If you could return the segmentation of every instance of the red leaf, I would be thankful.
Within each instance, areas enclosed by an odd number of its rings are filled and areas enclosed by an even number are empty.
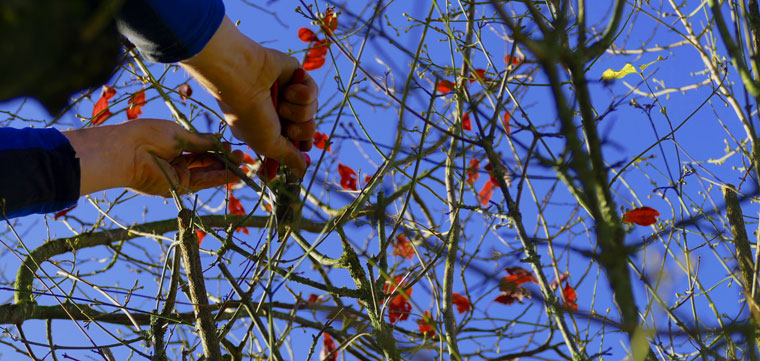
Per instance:
[[[407,296],[410,296],[412,292],[412,287],[404,287],[405,282],[402,282],[404,279],[403,275],[398,275],[394,277],[394,281],[386,280],[384,287],[384,293],[387,294],[392,291],[396,291],[390,296],[392,297],[388,305],[388,314],[389,322],[392,324],[398,321],[402,321],[407,320],[412,309],[412,307]],[[403,288],[404,292],[399,291]]]
[[[436,88],[438,93],[444,94],[452,91],[452,90],[455,86],[455,84],[450,81],[446,80],[440,80]]]
[[[564,288],[563,289],[563,294],[566,301],[566,306],[571,309],[576,311],[578,310],[577,299],[577,294],[574,288],[568,283],[566,283]]]
[[[338,358],[337,347],[334,341],[331,336],[327,333],[323,333],[323,346],[320,353],[320,361],[337,361]]]
[[[522,59],[517,57],[513,57],[509,55],[505,55],[504,60],[505,64],[510,65],[518,66],[519,65],[525,60]]]
[[[308,57],[304,62],[302,68],[307,71],[315,70],[320,68],[325,64],[326,60],[324,57]]]
[[[401,257],[405,259],[412,259],[414,255],[414,249],[409,241],[405,235],[399,233],[392,244],[393,250],[393,254]]]
[[[652,208],[644,206],[646,207],[637,208],[629,211],[624,214],[623,218],[623,222],[630,223],[634,223],[643,226],[649,226],[657,222],[656,217],[660,215],[658,211]]]
[[[503,117],[503,125],[506,133],[509,134],[510,134],[510,121],[511,115],[509,112],[505,112],[504,116]]]
[[[198,238],[198,245],[200,246],[202,242],[202,241],[206,235],[206,232],[202,231],[204,230],[196,229],[195,232]]]
[[[107,85],[103,85],[101,92],[101,97],[108,99],[106,100],[110,99],[116,95],[116,91],[114,88]]]
[[[93,117],[94,117],[92,121],[93,125],[98,125],[103,123],[108,118],[113,115],[110,111],[108,107],[108,102],[106,98],[101,97],[96,103],[93,109]]]
[[[322,44],[326,44],[324,40],[322,40],[314,43],[314,47],[310,48],[307,55],[307,58],[313,58],[324,57],[328,52],[328,47]]]
[[[308,302],[315,303],[318,299],[318,295],[312,293],[309,295]]]
[[[314,32],[307,28],[303,27],[299,29],[298,30],[298,37],[301,41],[309,43],[310,42],[316,41],[318,40]]]
[[[373,176],[367,175],[366,174],[364,181],[366,182],[364,183],[368,183],[372,180]]]
[[[357,189],[357,175],[355,171],[351,168],[338,163],[338,171],[341,178],[340,183],[343,189],[348,189],[356,191]]]
[[[479,176],[479,172],[480,166],[479,168],[480,161],[477,159],[472,159],[469,166],[466,171],[467,177],[467,181],[469,184],[473,184],[478,180]]]
[[[313,136],[313,144],[316,148],[321,149],[325,149],[326,146],[329,152],[331,148],[331,146],[329,143],[329,139],[327,135],[323,133],[319,132],[315,132]]]
[[[126,111],[128,120],[136,119],[142,112],[141,108],[145,103],[145,93],[143,89],[137,93],[133,94],[130,98],[128,102],[128,107]]]
[[[71,207],[54,213],[54,219],[57,219],[64,216],[69,212],[75,208],[76,208],[76,205],[75,205]]]
[[[472,83],[478,80],[482,80],[481,81],[485,80],[486,71],[483,69],[477,69],[473,72],[473,77],[470,79],[470,83]]]
[[[456,306],[457,310],[458,313],[461,314],[471,309],[471,305],[470,300],[466,297],[458,293],[452,293],[452,301],[455,306]]]
[[[250,234],[247,227],[240,227],[236,229],[236,232],[238,232],[242,231],[244,234],[248,235]]]
[[[254,158],[246,153],[244,153],[243,158],[243,163],[252,165],[256,164],[257,160],[257,159]]]
[[[520,285],[529,282],[537,283],[537,279],[535,277],[530,271],[518,266],[505,268],[509,275],[504,277],[499,283],[500,295],[493,301],[508,305],[509,305],[517,301],[521,303],[524,298],[531,298],[531,292]]]
[[[337,16],[337,14],[334,14],[331,9],[328,9],[325,13],[324,20],[325,24],[322,28],[323,31],[328,34],[332,34],[334,30],[336,30],[338,25]]]
[[[482,206],[485,207],[488,205],[493,194],[495,188],[497,184],[490,180],[485,183],[483,187],[478,194],[478,198]]]
[[[537,283],[538,282],[532,272],[522,267],[517,266],[515,267],[507,267],[506,270],[509,274],[508,276],[505,276],[502,282],[510,282],[520,285],[529,282]]]
[[[189,84],[186,83],[181,85],[178,88],[178,92],[182,101],[186,101],[192,94],[193,93],[192,89]]]
[[[233,215],[245,215],[246,213],[241,203],[234,195],[230,193],[229,196],[228,205],[229,213]]]
[[[434,326],[434,321],[432,320],[432,316],[429,311],[425,310],[424,313],[424,317],[417,320],[418,328],[421,333],[426,337],[432,338],[436,334]]]
[[[470,116],[468,111],[462,116],[462,124],[463,130],[471,131],[472,129]]]

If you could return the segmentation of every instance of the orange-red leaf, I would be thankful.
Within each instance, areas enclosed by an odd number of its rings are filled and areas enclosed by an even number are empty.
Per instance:
[[[471,309],[471,305],[470,300],[466,297],[458,293],[452,293],[452,301],[455,306],[456,306],[457,310],[458,313],[461,314]]]
[[[523,59],[517,57],[513,57],[509,55],[505,55],[504,60],[505,64],[510,65],[518,66],[519,65],[523,62]]]
[[[130,98],[128,102],[128,107],[126,111],[127,115],[127,120],[137,119],[142,112],[141,108],[145,103],[145,93],[143,89],[137,93],[133,94]]]
[[[510,123],[511,115],[509,112],[505,112],[504,116],[503,117],[503,125],[506,133],[509,134],[510,134]]]
[[[101,92],[101,97],[108,99],[106,100],[110,99],[116,95],[116,89],[107,85],[103,85]]]
[[[109,108],[108,100],[114,96],[116,92],[112,87],[107,86],[103,86],[101,96],[95,104],[92,113],[93,119],[92,121],[93,125],[97,125],[101,124],[112,115]]]
[[[198,238],[198,245],[200,246],[202,242],[203,239],[205,238],[206,234],[207,233],[202,230],[198,229],[196,229],[195,232]]]
[[[470,184],[474,184],[478,179],[479,178],[480,160],[476,159],[472,159],[470,162],[469,166],[466,171],[467,177],[467,182]]]
[[[470,80],[470,83],[472,83],[478,80],[484,81],[485,79],[486,71],[483,69],[477,69],[473,72],[473,76]]]
[[[316,148],[321,149],[325,149],[325,146],[329,152],[331,150],[331,146],[329,143],[329,138],[326,134],[319,132],[315,132],[313,136],[313,144]]]
[[[256,164],[257,160],[251,156],[246,153],[243,153],[243,163],[252,165]]]
[[[469,112],[467,112],[463,114],[462,119],[462,124],[463,130],[471,131],[472,130],[471,121],[470,117]]]
[[[329,9],[325,12],[324,21],[326,26],[322,27],[322,29],[325,33],[330,34],[335,30],[336,30],[338,25],[337,14],[334,14],[331,9]]]
[[[510,267],[506,269],[509,275],[504,277],[499,283],[500,295],[493,301],[508,305],[509,305],[517,301],[521,303],[524,298],[530,298],[532,293],[520,285],[529,282],[537,283],[537,280],[531,272],[519,266],[517,267]]]
[[[446,80],[440,80],[436,88],[438,93],[444,94],[452,91],[452,90],[455,86],[455,84],[450,81]]]
[[[338,172],[341,178],[340,183],[343,189],[347,189],[357,191],[357,175],[355,171],[351,168],[338,163]]]
[[[404,279],[403,275],[398,275],[394,277],[393,283],[387,280],[384,286],[384,293],[387,294],[392,291],[396,291],[390,295],[391,299],[388,305],[388,314],[389,322],[392,324],[398,321],[402,321],[407,320],[412,309],[412,307],[407,296],[410,296],[412,292],[412,286],[405,287],[405,282],[402,282]],[[403,288],[404,292],[399,291]]]
[[[482,207],[486,207],[489,203],[497,184],[490,180],[485,183],[483,187],[478,194],[478,198]]]
[[[571,309],[576,311],[578,310],[577,299],[577,294],[574,288],[568,283],[567,282],[565,286],[563,289],[563,294],[566,301],[566,306]]]
[[[634,223],[638,225],[645,226],[649,226],[657,222],[656,217],[660,215],[658,211],[652,208],[646,206],[631,210],[625,213],[623,217],[623,222],[630,223]]]
[[[233,215],[245,215],[246,213],[240,201],[232,194],[229,195],[228,205],[229,213]]]
[[[302,68],[306,71],[308,71],[315,70],[320,68],[325,64],[326,60],[324,57],[308,57],[304,62],[302,66]]]
[[[393,254],[400,256],[405,259],[412,259],[414,255],[414,249],[411,244],[411,243],[404,234],[399,234],[397,236],[392,244],[393,250]]]
[[[318,40],[314,32],[307,28],[303,27],[299,29],[298,30],[298,37],[301,41],[309,43]]]
[[[432,316],[430,312],[426,310],[424,313],[424,317],[417,320],[418,328],[421,333],[426,337],[432,338],[436,334],[434,326],[434,321],[432,320]]]
[[[517,266],[515,267],[507,267],[506,270],[509,274],[508,276],[505,276],[502,282],[510,282],[520,285],[524,283],[531,282],[536,283],[538,282],[532,272],[522,267]]]
[[[320,361],[337,361],[338,358],[337,347],[334,341],[331,336],[327,333],[323,333],[323,346],[320,353]]]

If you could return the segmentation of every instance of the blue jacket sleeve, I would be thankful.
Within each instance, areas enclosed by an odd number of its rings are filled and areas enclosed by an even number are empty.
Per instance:
[[[187,59],[200,52],[214,34],[222,22],[225,11],[222,0],[130,0],[125,2],[121,11],[116,20],[119,31],[131,41],[141,52],[145,57],[154,62],[169,63],[176,62]]]
[[[78,159],[73,148],[66,137],[53,128],[40,129],[26,128],[22,129],[0,128],[0,163],[4,169],[0,174],[0,219],[17,217],[35,213],[48,213],[73,206],[79,197],[81,171]]]

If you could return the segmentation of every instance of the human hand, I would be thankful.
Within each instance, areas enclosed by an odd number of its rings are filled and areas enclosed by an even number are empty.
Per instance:
[[[212,134],[192,134],[171,121],[160,119],[138,119],[122,124],[97,127],[63,132],[70,142],[80,160],[81,174],[80,195],[112,188],[127,187],[144,194],[170,196],[170,191],[173,187],[179,194],[219,186],[239,180],[222,162],[207,152],[215,148],[216,140]],[[238,166],[243,154],[240,150],[233,152]]]
[[[229,19],[225,18],[219,29],[201,52],[180,64],[218,100],[226,121],[232,128],[233,135],[244,141],[257,153],[278,160],[292,169],[301,176],[305,173],[306,161],[301,152],[311,149],[315,125],[314,117],[317,107],[317,84],[307,73],[302,84],[290,84],[293,73],[300,65],[296,59],[276,50],[263,47],[239,32]],[[270,90],[276,80],[281,86],[279,105],[276,110],[273,105]],[[300,149],[293,145],[292,141],[299,141]]]

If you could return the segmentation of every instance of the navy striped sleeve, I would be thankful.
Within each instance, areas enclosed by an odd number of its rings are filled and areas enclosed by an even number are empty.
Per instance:
[[[118,29],[125,36],[138,48],[145,57],[154,62],[171,63],[187,59],[200,52],[218,29],[224,17],[225,9],[221,0],[130,0],[125,2],[120,13],[116,19]]]
[[[78,158],[67,138],[57,130],[52,128],[40,129],[26,128],[22,129],[0,128],[0,163],[4,170],[0,174],[0,219],[18,217],[36,213],[47,213],[71,207],[76,203],[79,197],[81,172]]]

